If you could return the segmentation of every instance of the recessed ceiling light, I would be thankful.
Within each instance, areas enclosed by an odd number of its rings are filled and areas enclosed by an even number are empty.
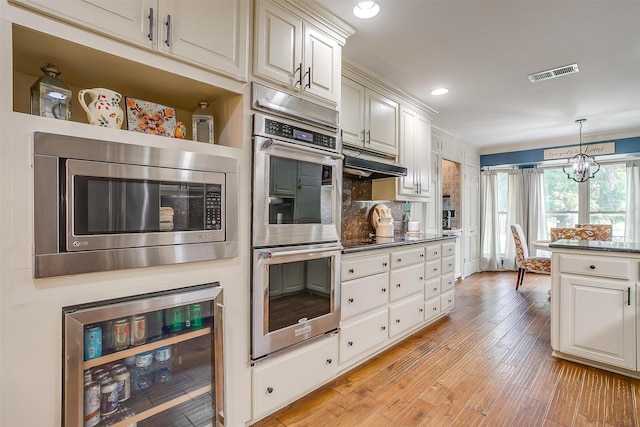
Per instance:
[[[353,12],[356,17],[363,19],[368,19],[373,17],[377,15],[380,9],[379,5],[373,1],[361,1],[354,7]]]
[[[437,95],[436,96],[440,95],[444,95],[444,94],[448,93],[448,89],[444,88],[438,88],[431,91],[432,96],[433,95]]]

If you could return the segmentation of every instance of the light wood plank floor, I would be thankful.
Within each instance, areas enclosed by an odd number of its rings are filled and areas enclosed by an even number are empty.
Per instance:
[[[528,274],[520,291],[515,290],[516,273],[502,273],[477,273],[457,283],[455,307],[450,315],[411,336],[398,345],[307,396],[257,423],[254,427],[351,426],[534,426],[640,426],[640,381],[551,357],[549,305],[547,292],[550,287],[550,275]]]

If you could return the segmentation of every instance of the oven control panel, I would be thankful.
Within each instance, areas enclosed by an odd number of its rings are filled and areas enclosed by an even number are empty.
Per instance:
[[[269,135],[280,137],[302,142],[325,149],[336,150],[336,137],[319,132],[314,131],[295,126],[267,118],[265,118],[265,132]]]

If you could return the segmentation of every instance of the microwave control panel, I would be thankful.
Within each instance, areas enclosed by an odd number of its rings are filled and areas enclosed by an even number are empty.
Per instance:
[[[265,119],[265,130],[267,134],[278,137],[282,137],[296,141],[300,141],[318,147],[332,150],[336,150],[336,137],[322,133],[298,127],[288,124],[266,118]]]
[[[219,186],[208,186],[207,190],[205,204],[206,202],[205,229],[208,230],[221,230],[222,226],[222,220],[221,191]]]

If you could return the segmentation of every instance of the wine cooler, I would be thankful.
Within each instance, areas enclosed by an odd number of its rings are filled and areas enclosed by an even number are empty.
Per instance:
[[[217,282],[191,287],[67,307],[63,307],[63,425],[67,427],[161,427],[224,426],[223,309],[223,291]]]

